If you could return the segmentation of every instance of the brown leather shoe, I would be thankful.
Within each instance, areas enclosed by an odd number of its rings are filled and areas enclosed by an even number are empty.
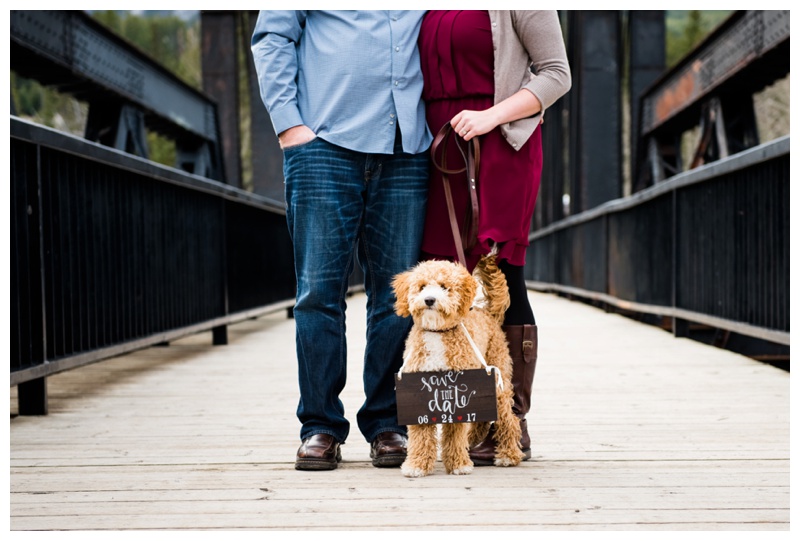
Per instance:
[[[370,455],[374,467],[399,467],[405,460],[407,453],[407,438],[405,435],[393,432],[381,432],[371,443]]]
[[[339,462],[342,460],[341,455],[340,445],[333,436],[326,434],[316,434],[304,440],[297,452],[295,467],[298,470],[332,470],[337,468]]]

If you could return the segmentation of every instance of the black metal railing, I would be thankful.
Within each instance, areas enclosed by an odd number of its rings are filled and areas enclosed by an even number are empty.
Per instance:
[[[788,368],[789,348],[789,200],[789,136],[759,146],[759,137],[768,140],[787,133],[758,134],[755,119],[755,94],[789,74],[789,11],[736,11],[674,67],[656,76],[663,61],[663,12],[629,11],[624,25],[618,12],[567,12],[567,48],[573,75],[573,90],[549,109],[543,128],[545,165],[525,273],[532,288],[562,293],[672,330],[677,336],[689,336]],[[627,63],[630,107],[630,153],[622,149],[620,74],[626,72],[616,62]],[[622,170],[630,170],[630,185],[622,183]],[[621,41],[622,28],[627,28],[627,38]]]
[[[618,309],[666,317],[676,335],[685,335],[688,321],[782,345],[789,346],[789,136],[675,176],[634,195],[618,199],[560,221],[531,234],[528,255],[529,285],[535,289],[562,292]]]
[[[292,305],[295,289],[292,250],[281,203],[21,120],[11,118],[11,386],[19,385],[20,413],[46,413],[46,376],[202,330],[215,330],[215,343],[226,342],[225,325]]]

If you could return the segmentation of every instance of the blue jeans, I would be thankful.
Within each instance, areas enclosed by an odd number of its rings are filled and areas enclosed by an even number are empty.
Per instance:
[[[411,321],[398,316],[393,312],[394,294],[390,284],[394,276],[417,263],[419,258],[428,186],[428,160],[426,154],[403,154],[401,146],[395,145],[395,155],[365,154],[342,148],[318,138],[307,143],[284,151],[284,167],[287,221],[294,248],[297,295],[294,311],[300,394],[297,415],[302,424],[300,439],[323,433],[331,435],[343,444],[348,436],[350,426],[339,396],[346,383],[347,351],[345,332],[345,298],[355,253],[364,272],[367,300],[367,331],[363,375],[365,400],[357,415],[358,427],[368,442],[384,431],[406,433],[406,428],[397,424],[394,375],[402,364],[402,352]]]

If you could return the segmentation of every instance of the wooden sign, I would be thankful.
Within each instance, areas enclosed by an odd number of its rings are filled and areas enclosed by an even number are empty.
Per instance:
[[[435,424],[494,421],[497,417],[496,398],[496,382],[494,373],[488,374],[482,369],[460,371],[423,372],[403,373],[401,380],[395,374],[398,415],[398,423],[404,425]]]

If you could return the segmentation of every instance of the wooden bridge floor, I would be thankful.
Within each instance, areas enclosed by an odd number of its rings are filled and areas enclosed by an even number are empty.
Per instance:
[[[671,336],[664,331],[558,297],[530,293],[540,327],[541,345],[530,424],[534,443],[534,459],[515,468],[478,468],[469,476],[446,476],[440,462],[433,476],[406,480],[397,469],[375,469],[369,463],[368,446],[355,428],[343,449],[344,461],[337,471],[306,473],[292,469],[300,429],[294,413],[297,400],[293,321],[278,313],[229,328],[230,345],[214,347],[207,333],[49,378],[50,414],[45,417],[16,417],[15,389],[11,389],[10,454],[10,530],[267,529],[288,530],[434,530],[438,529],[615,530],[790,530],[789,374],[735,354]],[[350,380],[342,398],[352,420],[360,404],[365,297],[359,294],[349,299]]]

